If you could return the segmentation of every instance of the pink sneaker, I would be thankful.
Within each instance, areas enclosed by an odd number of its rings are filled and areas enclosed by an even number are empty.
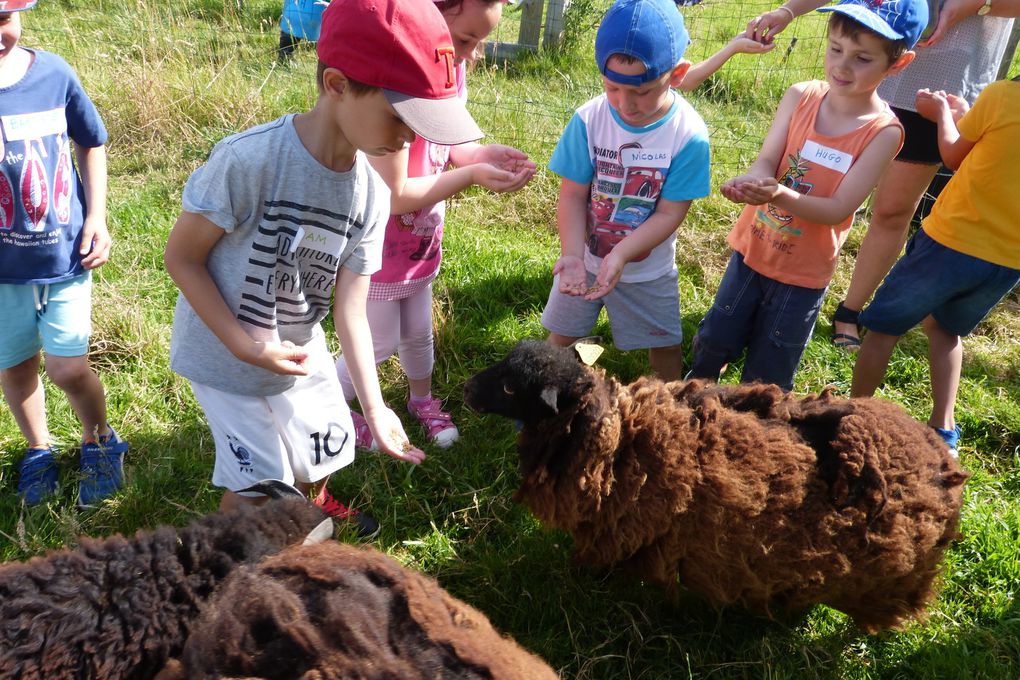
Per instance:
[[[430,441],[443,448],[451,446],[459,437],[459,431],[453,423],[449,413],[441,410],[442,402],[439,398],[432,398],[430,402],[416,407],[409,401],[407,406],[410,413],[415,416],[425,430]]]
[[[356,439],[355,444],[356,448],[371,450],[378,450],[378,446],[375,442],[368,424],[365,418],[359,412],[351,411],[351,415],[356,435]]]

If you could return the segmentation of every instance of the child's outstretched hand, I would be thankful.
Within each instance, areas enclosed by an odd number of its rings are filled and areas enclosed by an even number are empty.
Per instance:
[[[745,31],[732,38],[729,43],[729,49],[732,54],[760,54],[768,52],[775,48],[776,43],[771,41],[767,42],[762,42],[754,39]]]
[[[619,279],[626,263],[619,257],[615,255],[615,248],[603,258],[596,278],[594,286],[585,291],[584,299],[589,300],[595,300],[603,297],[612,291]]]
[[[582,296],[587,294],[587,274],[582,258],[570,254],[559,258],[553,268],[553,274],[559,276],[559,291],[564,294],[576,296]]]
[[[524,152],[502,144],[490,144],[479,147],[474,159],[479,165],[474,174],[475,183],[496,192],[512,192],[523,188],[535,174],[537,166]]]
[[[365,417],[373,436],[381,451],[395,458],[416,465],[424,461],[425,453],[410,442],[399,419],[393,411],[387,407],[383,407],[364,412]]]
[[[725,182],[720,189],[721,193],[729,200],[733,202],[754,205],[762,205],[773,200],[780,190],[777,180],[773,177],[760,178],[747,175],[743,175]]]
[[[248,357],[239,357],[247,362],[281,375],[307,375],[308,371],[305,363],[308,357],[308,352],[289,341],[283,341],[282,343],[262,342],[252,342],[252,355]]]
[[[80,251],[82,258],[82,266],[86,269],[92,269],[100,267],[109,260],[112,242],[105,220],[100,218],[89,216],[84,221]]]
[[[932,91],[925,88],[918,91],[915,97],[915,107],[918,114],[930,121],[938,122],[947,109],[954,121],[958,121],[961,116],[969,110],[969,104],[965,99],[953,94],[949,94],[942,90]]]

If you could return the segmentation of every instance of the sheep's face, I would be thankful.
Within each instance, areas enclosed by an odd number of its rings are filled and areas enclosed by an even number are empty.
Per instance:
[[[475,410],[484,413],[492,413],[521,421],[528,426],[554,416],[577,399],[577,389],[587,370],[580,364],[574,351],[537,341],[524,341],[515,346],[507,356],[496,364],[476,374],[467,381],[464,389],[465,403]]]

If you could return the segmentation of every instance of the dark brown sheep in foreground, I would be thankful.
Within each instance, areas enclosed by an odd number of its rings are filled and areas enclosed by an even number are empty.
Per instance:
[[[446,593],[434,580],[407,569],[377,550],[330,542],[288,549],[257,564],[239,569],[216,594],[194,626],[181,661],[170,664],[157,680],[207,680],[233,678],[276,680],[358,679],[363,680],[551,680],[557,676],[546,664],[494,630],[484,615]]]
[[[76,549],[57,551],[24,563],[0,564],[0,678],[24,680],[152,678],[170,657],[181,653],[191,625],[205,601],[236,568],[303,541],[325,518],[322,511],[304,499],[287,499],[230,512],[210,514],[181,529],[164,527],[128,538],[119,535],[103,539],[84,538]]]
[[[620,565],[669,590],[678,582],[715,605],[737,605],[768,614],[779,609],[799,611],[820,602],[847,613],[861,629],[872,633],[920,617],[935,595],[940,561],[957,532],[963,485],[967,477],[939,437],[896,405],[879,399],[841,399],[828,392],[800,399],[770,385],[723,386],[697,381],[667,383],[644,377],[627,386],[579,363],[573,350],[524,341],[499,363],[475,375],[465,386],[465,403],[479,411],[507,416],[523,423],[518,443],[522,484],[516,496],[545,524],[571,532],[577,560],[594,565]]]

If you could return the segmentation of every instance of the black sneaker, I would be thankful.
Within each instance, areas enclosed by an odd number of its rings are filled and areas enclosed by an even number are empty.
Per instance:
[[[375,519],[359,510],[349,507],[336,500],[325,487],[314,500],[314,504],[318,506],[328,515],[336,519],[354,522],[356,526],[358,536],[363,539],[368,540],[375,538],[379,533],[381,528],[379,523]]]

